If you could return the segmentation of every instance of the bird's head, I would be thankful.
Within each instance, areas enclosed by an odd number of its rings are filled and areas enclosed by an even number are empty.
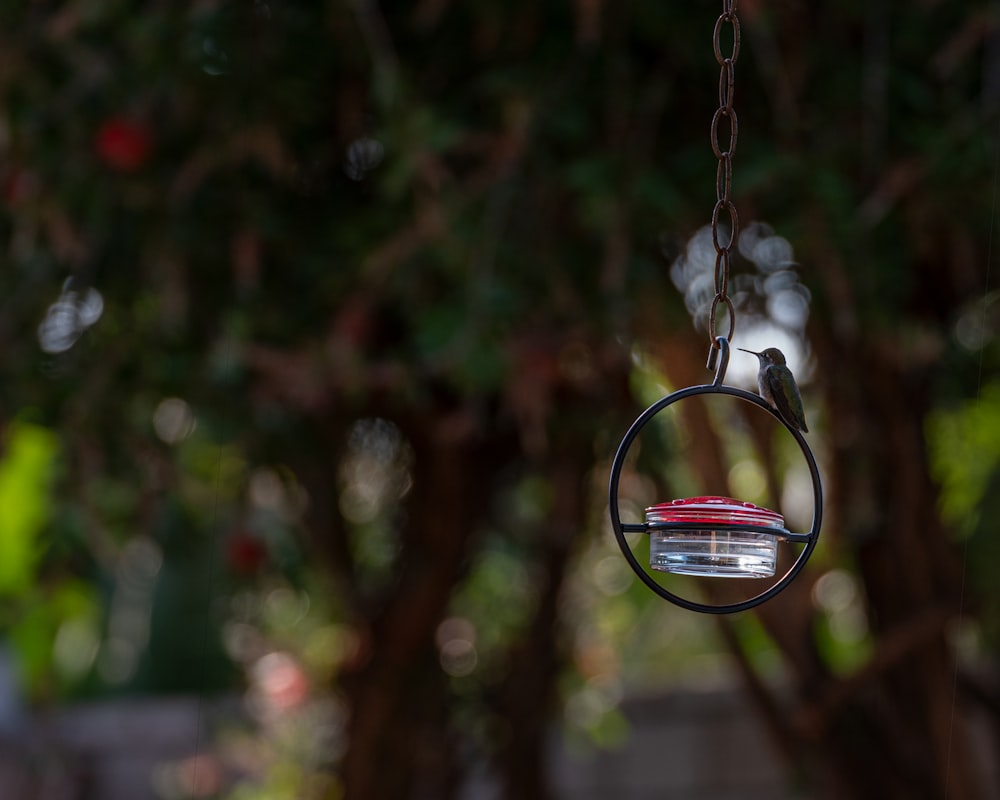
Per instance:
[[[784,355],[778,348],[767,348],[760,352],[751,351],[743,348],[737,348],[741,350],[757,356],[759,361],[762,366],[767,365],[786,365],[786,360]]]

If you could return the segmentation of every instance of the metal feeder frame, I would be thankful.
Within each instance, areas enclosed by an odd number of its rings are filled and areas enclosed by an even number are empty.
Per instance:
[[[790,425],[758,395],[739,388],[723,384],[730,353],[729,340],[719,335],[715,341],[712,356],[717,359],[716,375],[712,383],[685,388],[667,395],[650,406],[634,421],[621,441],[612,464],[609,487],[609,509],[612,526],[620,549],[634,572],[652,591],[677,606],[700,613],[723,614],[745,611],[771,599],[787,587],[803,568],[818,543],[822,518],[823,494],[819,470],[814,456],[802,433]],[[810,471],[814,496],[814,509],[812,525],[809,533],[793,533],[783,529],[771,529],[779,541],[805,544],[797,559],[783,576],[768,589],[744,601],[719,605],[701,603],[676,595],[663,586],[639,563],[625,537],[625,533],[648,533],[654,530],[705,530],[705,523],[623,523],[620,518],[619,485],[622,468],[631,446],[646,424],[657,414],[674,403],[696,395],[728,395],[760,407],[777,419],[793,436],[800,448]],[[711,530],[761,532],[759,528],[738,524],[711,524]]]

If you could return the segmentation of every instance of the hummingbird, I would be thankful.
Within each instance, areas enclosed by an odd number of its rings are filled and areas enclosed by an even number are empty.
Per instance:
[[[779,349],[771,347],[759,352],[737,348],[757,356],[759,363],[759,369],[757,377],[759,393],[762,398],[777,411],[780,417],[793,428],[802,432],[809,432],[804,417],[802,400],[792,372],[787,366],[784,354]]]

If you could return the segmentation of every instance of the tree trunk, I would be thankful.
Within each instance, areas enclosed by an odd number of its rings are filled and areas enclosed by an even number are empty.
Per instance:
[[[502,462],[503,435],[485,436],[474,430],[454,430],[446,414],[417,420],[405,428],[414,451],[413,484],[402,532],[402,549],[398,558],[398,575],[370,621],[366,639],[370,649],[358,672],[343,681],[350,710],[349,745],[341,766],[346,800],[374,798],[449,798],[457,786],[457,766],[448,717],[447,678],[439,663],[434,637],[468,558],[471,540],[488,512],[491,487]]]

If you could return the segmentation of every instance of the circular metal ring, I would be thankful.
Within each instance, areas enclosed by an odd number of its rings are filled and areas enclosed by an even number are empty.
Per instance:
[[[679,606],[692,611],[717,614],[732,613],[747,610],[771,599],[788,586],[801,570],[817,545],[822,519],[823,494],[819,470],[814,456],[801,432],[792,427],[781,418],[779,414],[757,395],[738,388],[722,384],[721,379],[728,353],[726,351],[715,383],[689,387],[665,396],[646,409],[632,424],[619,446],[612,465],[609,489],[610,516],[616,539],[622,552],[632,569],[649,588],[663,598]],[[712,394],[731,396],[762,408],[776,418],[795,437],[808,465],[814,490],[814,512],[812,526],[805,544],[797,559],[783,576],[767,590],[749,599],[735,603],[720,605],[705,604],[683,598],[671,592],[656,581],[638,561],[627,542],[620,516],[618,491],[621,473],[627,453],[644,426],[657,414],[674,403],[696,395],[708,395]],[[728,341],[724,349],[728,351]]]

